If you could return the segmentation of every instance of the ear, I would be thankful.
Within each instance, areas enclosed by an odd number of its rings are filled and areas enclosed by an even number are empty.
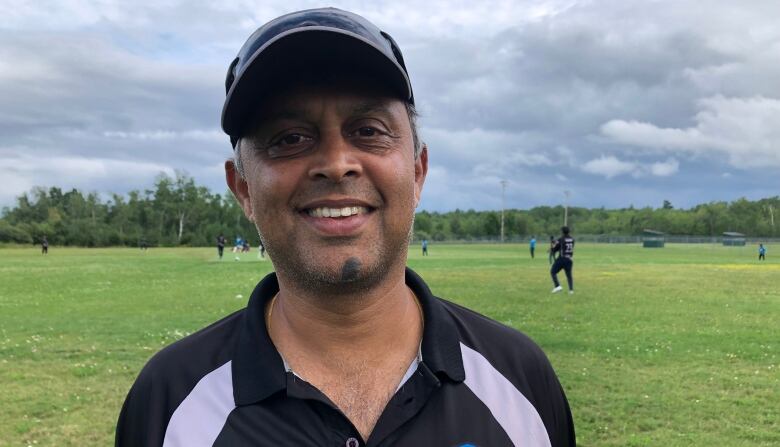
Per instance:
[[[246,217],[252,222],[254,222],[253,215],[253,209],[251,203],[248,184],[238,173],[233,160],[225,160],[225,171],[227,184],[242,208]]]
[[[415,208],[419,205],[421,194],[428,170],[428,153],[427,146],[424,142],[420,152],[415,160]]]

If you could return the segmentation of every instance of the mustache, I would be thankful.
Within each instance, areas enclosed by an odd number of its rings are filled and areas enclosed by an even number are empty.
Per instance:
[[[334,196],[346,197],[363,201],[374,207],[380,207],[384,202],[384,198],[380,192],[368,182],[353,180],[348,180],[337,182],[324,179],[322,181],[309,183],[298,189],[293,197],[292,202],[298,208],[307,203],[327,197]]]

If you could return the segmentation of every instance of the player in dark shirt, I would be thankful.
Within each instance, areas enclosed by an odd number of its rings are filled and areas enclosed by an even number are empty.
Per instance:
[[[555,250],[556,241],[553,235],[550,235],[549,241],[548,256],[548,260],[550,265],[552,265],[555,260]]]
[[[551,275],[554,285],[552,293],[560,292],[562,288],[557,278],[557,273],[561,270],[565,271],[570,294],[573,294],[573,278],[572,274],[574,247],[575,242],[574,238],[570,236],[570,229],[566,226],[561,227],[562,235],[555,243],[552,250],[553,253],[560,253],[551,268]]]
[[[49,244],[46,236],[43,236],[41,243],[42,250],[42,254],[44,255],[48,254],[48,248]]]
[[[226,242],[226,240],[223,234],[220,234],[217,238],[216,240],[217,244],[218,254],[220,261],[223,257],[224,249]]]

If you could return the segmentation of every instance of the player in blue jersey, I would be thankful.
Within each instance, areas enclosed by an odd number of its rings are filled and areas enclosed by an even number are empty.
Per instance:
[[[574,293],[572,272],[573,266],[573,257],[575,240],[570,234],[570,230],[568,226],[561,227],[562,235],[555,243],[552,251],[559,253],[557,258],[551,268],[551,275],[554,286],[552,293],[560,292],[562,288],[557,278],[557,274],[563,269],[566,276],[570,295]]]

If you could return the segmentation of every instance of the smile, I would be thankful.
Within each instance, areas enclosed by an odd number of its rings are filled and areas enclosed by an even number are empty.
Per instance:
[[[348,206],[339,208],[323,207],[311,208],[306,211],[309,216],[316,217],[325,217],[330,218],[349,217],[355,215],[367,214],[369,211],[367,207],[359,206]]]

